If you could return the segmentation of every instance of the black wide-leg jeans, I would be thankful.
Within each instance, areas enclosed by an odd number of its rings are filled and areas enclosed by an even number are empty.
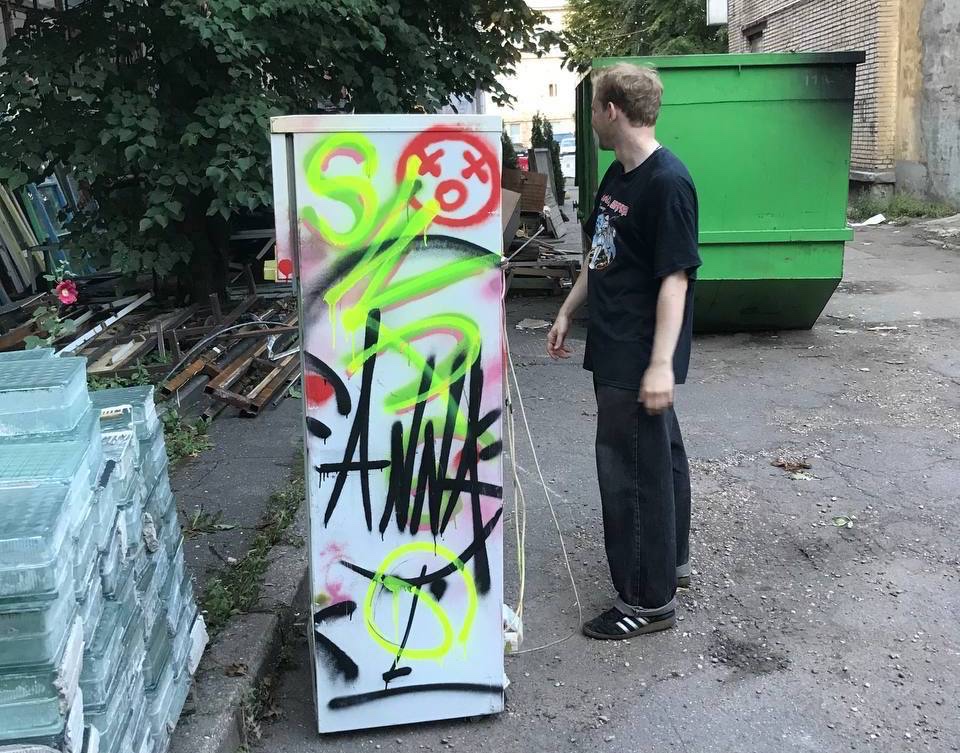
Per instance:
[[[691,506],[689,465],[675,411],[671,409],[659,415],[649,416],[638,401],[638,392],[595,383],[598,412],[596,456],[603,515],[605,545],[613,584],[619,596],[617,606],[627,613],[650,617],[674,610],[677,576],[689,575],[689,537]]]

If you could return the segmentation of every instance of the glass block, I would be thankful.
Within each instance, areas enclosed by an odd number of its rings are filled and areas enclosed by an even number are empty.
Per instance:
[[[105,469],[111,479],[115,480],[122,494],[134,483],[139,465],[139,453],[140,447],[132,430],[128,429],[120,431],[102,431],[103,450],[105,462],[109,467]],[[101,485],[103,485],[105,477],[102,473],[100,480]]]
[[[94,569],[91,573],[85,591],[78,600],[79,610],[79,616],[83,623],[84,629],[84,643],[89,646],[92,642],[96,628],[103,615],[107,600],[103,592],[101,580],[98,570]]]
[[[108,702],[110,690],[115,686],[118,675],[140,666],[146,650],[142,619],[137,606],[131,609],[119,602],[108,602],[91,644],[84,653],[83,668],[80,681],[88,707],[93,708],[103,706]]]
[[[117,753],[121,751],[120,745],[123,735],[127,728],[132,713],[146,702],[142,674],[133,668],[127,668],[118,675],[114,687],[109,691],[107,703],[99,707],[86,705],[84,709],[87,720],[91,725],[96,726],[100,734],[100,753]]]
[[[83,642],[82,624],[76,619],[62,651],[54,667],[39,667],[8,670],[0,673],[0,741],[12,741],[50,736],[55,736],[64,730],[71,705],[77,693],[82,662]]]
[[[8,488],[27,487],[41,484],[58,483],[94,489],[103,456],[102,444],[98,442],[76,440],[53,443],[6,443],[0,440],[0,495],[6,497]]]
[[[161,472],[157,481],[153,486],[147,496],[145,504],[145,510],[153,516],[154,520],[164,518],[171,507],[175,505],[175,501],[166,467],[166,465]]]
[[[0,437],[31,433],[68,431],[76,427],[85,410],[89,408],[90,403],[87,393],[85,358],[56,358],[21,360],[0,359]]]
[[[65,751],[74,753],[78,753],[82,749],[83,753],[87,753],[87,749],[83,747],[85,739],[85,721],[82,692],[78,690],[68,713],[65,725],[57,734],[37,738],[18,740],[9,753],[61,753]],[[4,745],[0,750],[5,752],[11,750]],[[95,748],[89,753],[98,753]]]
[[[170,666],[164,672],[155,689],[147,692],[150,725],[156,738],[168,740],[176,726],[189,693],[190,685],[189,676],[176,677]]]
[[[109,389],[91,392],[90,397],[95,409],[99,411],[126,405],[131,406],[132,411],[123,418],[107,418],[103,419],[105,427],[119,425],[120,422],[126,421],[126,426],[132,427],[136,432],[138,440],[150,439],[160,425],[160,420],[157,413],[154,400],[154,388],[150,386]]]
[[[170,677],[174,675],[171,659],[173,647],[173,636],[168,629],[165,621],[157,620],[146,642],[146,654],[143,667],[144,681],[148,692],[154,690],[161,681],[165,672],[169,671]]]
[[[72,572],[67,568],[58,589],[57,599],[43,601],[6,599],[0,601],[0,669],[13,666],[52,664],[62,650],[70,628],[78,612],[78,605],[73,592]]]
[[[170,569],[170,562],[167,557],[161,556],[151,558],[151,562],[138,580],[137,587],[139,599],[142,606],[143,617],[146,631],[150,633],[163,607],[160,597],[161,591]]]
[[[99,569],[103,591],[108,598],[114,598],[118,589],[122,586],[121,577],[128,547],[128,539],[125,521],[125,516],[118,510],[112,528],[113,532],[106,551],[101,554],[99,560]]]
[[[99,731],[95,726],[87,725],[85,729],[82,753],[100,753],[100,736]]]
[[[187,658],[187,671],[191,676],[195,674],[199,666],[201,660],[209,641],[209,636],[203,616],[198,613],[195,618],[190,633],[190,646]]]
[[[41,359],[54,357],[55,353],[54,348],[34,348],[29,350],[19,351],[15,351],[0,353],[0,364],[24,361],[33,361]]]
[[[123,516],[128,539],[125,557],[133,557],[143,546],[142,536],[143,532],[143,505],[145,493],[142,484],[136,484],[133,497],[129,497],[119,507],[118,513]]]
[[[171,663],[177,676],[190,676],[189,668],[191,651],[193,644],[192,630],[198,613],[195,603],[185,601],[179,617],[177,631],[173,638],[173,642],[171,658]]]
[[[149,739],[151,731],[148,713],[148,704],[144,694],[138,701],[128,717],[127,724],[121,736],[120,741],[116,749],[118,753],[138,753],[143,748],[145,739]]]
[[[158,428],[151,436],[140,442],[141,471],[147,488],[153,488],[159,480],[162,473],[167,473],[168,462],[162,428]]]
[[[55,598],[64,570],[70,568],[76,559],[76,541],[73,534],[80,530],[90,510],[93,497],[91,490],[82,484],[45,483],[5,489],[0,493],[0,599],[19,598]]]

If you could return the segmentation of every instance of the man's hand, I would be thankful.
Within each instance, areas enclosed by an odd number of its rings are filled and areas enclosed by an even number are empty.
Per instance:
[[[557,316],[556,320],[547,337],[547,352],[549,356],[555,360],[569,358],[572,353],[565,345],[565,340],[570,327],[569,317],[562,313]]]
[[[673,406],[675,381],[672,365],[668,363],[650,365],[643,376],[639,397],[639,401],[643,404],[646,411],[649,415],[657,415],[662,413]]]

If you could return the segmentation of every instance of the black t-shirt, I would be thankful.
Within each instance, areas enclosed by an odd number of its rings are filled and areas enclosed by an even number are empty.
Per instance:
[[[685,382],[691,349],[694,279],[701,262],[698,252],[698,203],[695,186],[686,168],[678,158],[667,149],[661,147],[639,166],[627,173],[619,162],[613,162],[600,184],[593,213],[584,225],[584,231],[593,242],[588,258],[589,271],[588,280],[589,323],[584,367],[593,372],[597,383],[638,390],[651,356],[654,338],[657,301],[662,278],[684,269],[690,277],[683,324],[674,356],[674,373],[677,384]]]

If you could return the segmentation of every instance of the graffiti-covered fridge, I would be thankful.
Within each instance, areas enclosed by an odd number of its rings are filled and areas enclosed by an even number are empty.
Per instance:
[[[285,116],[272,121],[273,168],[276,201],[278,278],[295,280],[301,303],[306,452],[310,525],[311,637],[319,731],[331,732],[494,713],[503,709],[502,532],[503,281],[500,206],[501,122],[489,116],[333,116]]]

